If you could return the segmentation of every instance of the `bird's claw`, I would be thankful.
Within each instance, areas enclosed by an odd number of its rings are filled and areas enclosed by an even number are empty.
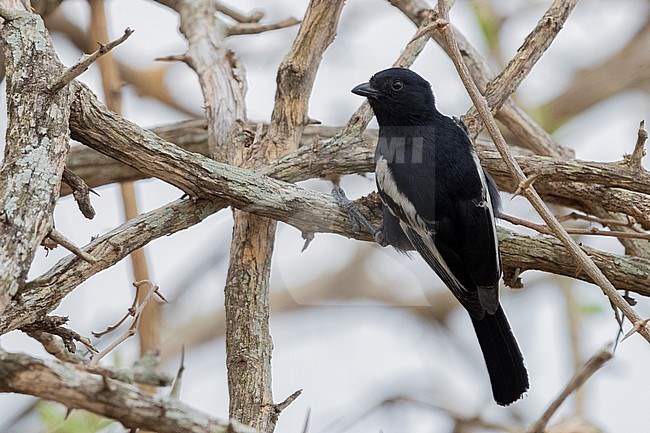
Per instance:
[[[374,236],[375,242],[379,245],[383,247],[385,247],[389,246],[389,242],[387,240],[383,230],[380,229],[375,232]]]
[[[345,192],[342,188],[338,187],[334,187],[331,193],[338,205],[347,212],[352,225],[352,229],[355,234],[359,232],[360,228],[359,220],[358,219],[354,212],[355,208],[354,202],[347,198]]]
[[[348,199],[343,189],[339,187],[334,187],[331,194],[337,202],[339,206],[347,212],[352,224],[352,230],[356,235],[360,229],[360,225],[363,225],[370,234],[375,237],[378,231],[364,216],[357,208],[354,202]]]

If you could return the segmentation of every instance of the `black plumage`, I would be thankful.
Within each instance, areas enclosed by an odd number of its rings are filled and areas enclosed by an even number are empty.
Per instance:
[[[498,285],[501,274],[500,260],[494,220],[500,209],[499,194],[494,182],[481,166],[465,130],[454,120],[436,110],[434,96],[428,82],[409,69],[393,68],[376,73],[370,81],[353,88],[354,93],[367,97],[379,123],[379,139],[375,156],[377,187],[383,203],[383,223],[376,237],[379,243],[392,245],[401,251],[413,247],[449,288],[469,313],[485,359],[492,386],[493,396],[498,404],[507,405],[519,399],[530,386],[522,355],[498,300]]]

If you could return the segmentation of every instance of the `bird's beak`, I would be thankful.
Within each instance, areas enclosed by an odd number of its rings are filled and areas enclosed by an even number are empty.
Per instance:
[[[358,85],[351,90],[352,93],[369,98],[376,99],[380,96],[380,92],[374,88],[372,86],[369,82],[367,82]]]

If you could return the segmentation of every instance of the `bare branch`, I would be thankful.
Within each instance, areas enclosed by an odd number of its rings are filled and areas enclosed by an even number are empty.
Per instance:
[[[526,433],[542,433],[550,419],[559,408],[569,395],[579,388],[595,373],[607,362],[612,359],[613,355],[609,347],[602,350],[598,353],[590,358],[585,364],[582,369],[575,374],[560,393],[549,405],[541,417],[530,426]]]
[[[233,214],[234,224],[230,253],[230,260],[224,292],[227,321],[226,344],[231,417],[264,431],[273,432],[281,407],[273,404],[271,381],[271,354],[273,347],[269,329],[269,282],[276,227],[276,221],[235,210]],[[278,71],[276,97],[270,124],[266,135],[262,139],[260,127],[254,136],[238,125],[230,132],[236,143],[228,157],[229,164],[258,169],[268,162],[297,148],[304,127],[308,122],[308,103],[315,77],[324,52],[334,39],[344,0],[311,0],[290,51],[283,60]],[[251,362],[241,360],[256,360]]]
[[[260,11],[256,11],[249,15],[246,15],[235,10],[225,5],[221,2],[218,2],[216,7],[218,11],[240,23],[258,23],[264,17],[264,13]]]
[[[291,17],[284,20],[269,24],[251,23],[241,23],[228,27],[228,36],[243,35],[251,35],[286,28],[300,24],[300,21],[295,18]]]
[[[49,233],[48,232],[48,237],[57,244],[60,245],[84,260],[92,265],[98,261],[93,256],[87,253],[80,248],[62,234],[55,229],[51,229]]]
[[[566,228],[567,234],[578,235],[584,235],[605,236],[621,238],[628,238],[650,240],[650,233],[644,232],[632,232],[610,231],[599,230],[595,228],[587,229]],[[537,231],[544,234],[553,235],[553,231],[548,226],[534,223],[509,215],[501,213],[498,217],[513,224],[523,226]]]
[[[81,370],[76,365],[38,359],[25,354],[12,354],[0,350],[0,392],[14,392],[35,396],[43,399],[57,401],[68,407],[87,410],[117,420],[126,427],[147,429],[161,433],[259,433],[235,421],[226,421],[213,418],[186,405],[176,399],[153,395],[139,390],[136,386],[109,379],[110,386],[106,387],[104,377]],[[124,408],[138,408],[128,410]]]
[[[85,56],[74,65],[68,69],[58,78],[54,82],[48,86],[48,91],[53,92],[51,93],[57,92],[67,85],[87,70],[90,66],[93,63],[102,56],[111,51],[112,49],[126,41],[134,31],[133,29],[127,28],[121,37],[105,45],[100,44],[100,48],[90,55]]]
[[[59,75],[63,68],[53,49],[51,40],[38,15],[5,8],[0,14],[11,19],[0,26],[0,44],[4,49],[4,60],[11,73],[7,75],[7,122],[6,145],[0,173],[0,275],[0,317],[4,314],[6,305],[22,286],[36,251],[53,226],[52,213],[59,195],[61,178],[69,145],[69,132],[70,94],[68,90],[52,96],[43,92],[50,77]]]
[[[183,230],[201,221],[209,215],[226,206],[226,202],[220,201],[199,200],[195,202],[191,200],[179,200],[152,212],[146,213],[133,220],[129,221],[118,228],[92,241],[84,248],[99,259],[93,266],[74,255],[70,255],[45,274],[29,283],[29,287],[10,303],[11,307],[6,313],[0,316],[0,334],[38,320],[46,315],[56,307],[66,295],[70,293],[77,285],[91,276],[113,265],[127,256],[134,250],[143,246],[154,239]]]
[[[152,240],[177,232],[197,223],[227,205],[225,201],[192,200],[181,200],[145,214],[93,241],[85,248],[100,260],[97,264],[91,265],[73,255],[64,258],[53,268],[45,274],[28,283],[18,299],[12,301],[5,316],[0,316],[0,335],[37,320],[56,308],[63,298],[82,282],[126,257],[133,250],[141,247]],[[592,282],[585,272],[577,274],[575,265],[561,243],[553,238],[529,237],[498,227],[500,248],[504,269],[518,269],[522,272],[535,269]],[[584,248],[619,289],[633,291],[645,296],[650,296],[646,277],[650,272],[650,261],[632,257],[617,255],[589,248]],[[304,215],[306,219],[322,218],[326,221],[320,228],[310,227],[315,232],[333,232],[361,240],[374,241],[364,233],[358,234],[353,233],[346,215],[329,196],[320,194],[326,202],[331,201],[330,205],[324,206],[315,201],[311,201],[310,212]],[[379,200],[376,196],[371,209],[366,201],[356,203],[366,216],[371,214],[374,225],[380,223]],[[264,215],[267,210],[258,204],[256,211]]]
[[[102,351],[92,358],[92,365],[98,365],[99,361],[124,341],[135,334],[142,314],[145,309],[147,304],[153,295],[158,291],[159,287],[147,280],[132,283],[137,290],[142,284],[149,284],[149,289],[144,297],[138,302],[136,311],[129,310],[129,315],[133,316],[133,319],[127,331],[115,340]]]

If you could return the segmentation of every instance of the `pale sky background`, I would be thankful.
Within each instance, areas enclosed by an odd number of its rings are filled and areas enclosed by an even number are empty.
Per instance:
[[[276,432],[300,432],[305,415],[311,407],[313,433],[348,432],[422,433],[451,431],[450,423],[440,413],[401,405],[379,410],[347,427],[345,422],[356,419],[385,398],[404,393],[472,415],[480,412],[487,420],[500,421],[515,413],[528,423],[536,419],[572,374],[564,301],[559,287],[569,285],[582,306],[599,308],[600,312],[584,315],[580,335],[584,355],[588,357],[614,338],[618,330],[607,300],[595,285],[528,271],[522,277],[528,288],[516,292],[502,287],[503,304],[522,349],[530,374],[531,388],[526,398],[507,409],[496,406],[492,400],[487,375],[467,314],[458,310],[448,324],[451,331],[443,333],[402,310],[366,302],[319,305],[272,317],[274,394],[277,402],[301,387],[304,394],[282,414]],[[415,32],[413,24],[387,2],[376,0],[347,0],[336,39],[323,58],[310,103],[310,116],[328,125],[343,125],[362,101],[349,90],[379,70],[389,67]],[[646,19],[650,3],[643,0],[583,0],[576,8],[562,32],[520,88],[516,98],[531,108],[551,99],[569,84],[576,69],[596,63],[621,47]],[[146,249],[152,279],[173,302],[164,311],[174,311],[163,320],[179,322],[221,308],[227,262],[223,260],[187,280],[187,270],[204,258],[228,249],[231,229],[230,211],[223,211],[189,230],[154,241]],[[615,358],[586,385],[588,417],[607,432],[644,433],[650,423],[650,376],[647,372],[649,345],[638,335],[620,345]],[[650,120],[650,101],[646,93],[627,92],[598,105],[556,131],[555,138],[576,151],[578,158],[612,162],[633,149],[639,120]],[[112,0],[108,2],[111,39],[129,26],[137,32],[113,53],[122,61],[141,68],[154,67],[153,58],[181,53],[187,44],[178,32],[177,14],[150,1]],[[334,235],[319,234],[306,252],[300,253],[303,241],[298,230],[280,223],[273,264],[272,290],[285,290],[345,265],[362,244]],[[54,313],[70,316],[70,327],[87,336],[113,323],[125,312],[132,299],[130,262],[126,260],[86,281]],[[247,104],[249,119],[269,120],[274,100],[276,69],[298,31],[296,27],[264,34],[231,38],[228,43],[246,65],[249,86]],[[228,415],[224,340],[218,339],[187,352],[182,400],[221,419]],[[83,218],[70,196],[61,200],[55,214],[56,229],[81,245],[123,223],[119,190],[115,185],[98,188],[101,197],[91,197],[98,215],[91,221]],[[379,280],[394,282],[406,299],[423,299],[425,290],[447,290],[419,258],[413,260],[377,246],[370,264]],[[412,68],[432,83],[439,110],[450,115],[462,115],[471,104],[448,57],[431,41]],[[552,1],[508,0],[494,3],[505,13],[523,10],[503,28],[501,49],[508,60]],[[140,99],[129,86],[124,88],[124,116],[144,126],[160,125],[186,118],[154,101]],[[172,65],[167,79],[173,93],[187,108],[201,113],[202,97],[195,74],[183,64]],[[273,0],[262,2],[244,0],[236,3],[239,10],[263,9],[269,22],[292,16],[302,19],[307,0]],[[181,191],[154,179],[136,183],[140,209],[147,212],[180,197]],[[450,17],[479,51],[487,51],[468,0],[459,0]],[[0,337],[3,349],[43,355],[40,345],[17,331]],[[29,397],[0,395],[0,425],[32,401]],[[357,197],[374,190],[374,178],[354,176],[342,180],[348,196]],[[46,255],[40,250],[29,276],[43,273],[67,254],[60,248]],[[66,0],[60,8],[85,27],[89,13],[85,0]],[[73,64],[81,53],[58,34],[53,40],[64,64]],[[506,212],[533,220],[539,220],[524,199],[505,200]],[[120,362],[130,364],[138,352],[135,338],[119,348]],[[608,238],[589,238],[583,242],[622,254],[622,246]],[[99,72],[95,65],[81,78],[101,95]],[[303,186],[329,192],[332,184],[324,181],[303,182]],[[641,317],[650,316],[650,302],[636,296]],[[38,426],[30,422],[20,426],[20,433],[39,432]],[[553,421],[573,413],[570,400]],[[3,137],[6,99],[3,83],[1,91]],[[162,367],[173,374],[178,364],[177,358]],[[100,346],[112,341],[105,336]],[[115,426],[106,431],[122,431]]]

